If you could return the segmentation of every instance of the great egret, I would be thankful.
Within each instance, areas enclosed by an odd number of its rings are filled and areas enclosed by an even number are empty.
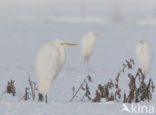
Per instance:
[[[48,43],[43,46],[40,50],[37,57],[36,64],[36,72],[38,79],[38,85],[39,97],[39,101],[43,101],[43,96],[46,96],[50,88],[51,84],[55,79],[56,77],[59,73],[61,69],[65,62],[65,53],[64,46],[75,46],[78,44],[67,43],[63,43],[65,42],[61,41],[58,40],[53,43]]]
[[[92,32],[89,33],[89,34],[85,36],[82,40],[82,47],[81,45],[82,50],[82,54],[84,62],[88,62],[89,64],[90,55],[91,57],[94,48],[95,42],[95,38],[99,36],[99,34]]]
[[[142,71],[145,75],[149,73],[150,72],[150,68],[152,59],[152,52],[151,48],[147,43],[142,40],[140,40],[137,45],[136,48],[136,55],[138,62],[140,70],[141,68],[142,70]]]

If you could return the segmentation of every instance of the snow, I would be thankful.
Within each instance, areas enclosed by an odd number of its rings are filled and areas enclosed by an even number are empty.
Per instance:
[[[110,103],[106,104],[100,104],[82,103],[57,103],[53,102],[48,104],[47,106],[46,104],[30,103],[26,102],[21,104],[17,103],[15,107],[13,104],[6,104],[3,106],[2,107],[0,106],[2,109],[3,110],[1,114],[5,115],[10,114],[15,114],[13,115],[18,114],[29,115],[27,114],[36,115],[69,115],[80,115],[78,114],[85,115],[100,115],[105,114],[114,115],[115,115],[115,113],[117,109],[114,111],[114,114],[113,113],[111,114],[110,113],[109,111],[105,111],[105,110],[109,110],[111,106],[111,108],[115,108],[122,109],[122,106],[118,106],[119,104]],[[126,113],[122,112],[119,112],[119,114],[123,115]],[[96,112],[95,109],[93,113],[92,109],[94,108],[96,108]],[[23,111],[26,111],[24,114]],[[6,111],[8,112],[3,112]],[[29,107],[28,105],[29,103]]]
[[[22,8],[30,6],[29,0],[24,6],[24,1],[20,1],[21,7],[19,4],[14,11],[11,8],[15,6],[10,3],[10,10],[3,6],[7,4],[8,0],[1,5],[1,11],[3,15],[0,16],[0,53],[1,51],[0,60],[0,114],[5,115],[21,115],[19,114],[28,115],[81,115],[117,115],[115,114],[123,115],[130,114],[121,111],[123,108],[122,103],[112,102],[92,103],[86,100],[85,102],[81,102],[81,94],[72,102],[68,101],[72,98],[72,87],[74,86],[78,88],[83,79],[89,74],[92,76],[93,82],[88,84],[91,89],[92,97],[93,97],[98,84],[104,84],[111,79],[114,80],[119,70],[120,70],[125,59],[132,58],[136,60],[135,53],[135,47],[138,40],[143,39],[151,45],[154,54],[156,53],[155,39],[156,33],[155,18],[151,12],[154,10],[154,1],[147,2],[139,0],[136,2],[133,0],[127,3],[120,0],[125,6],[120,9],[121,13],[127,6],[129,10],[122,13],[127,21],[121,22],[112,22],[111,18],[114,7],[114,0],[108,1],[104,5],[108,7],[104,7],[100,0],[96,2],[93,0],[88,6],[87,16],[84,20],[81,15],[81,6],[82,0],[79,3],[77,0],[78,6],[74,1],[68,0],[68,3],[74,4],[73,7],[66,8],[68,5],[65,1],[60,3],[60,0],[53,5],[53,9],[56,9],[55,13],[50,14],[50,4],[45,8],[47,4],[46,1],[42,8],[37,5],[35,10],[34,5],[38,1],[34,0],[29,10]],[[84,66],[82,58],[81,59],[80,45],[76,47],[67,47],[66,49],[67,57],[66,64],[59,75],[54,82],[48,94],[48,104],[38,102],[30,100],[26,102],[22,101],[18,102],[24,94],[24,89],[28,84],[28,72],[32,81],[38,82],[37,81],[34,70],[34,65],[39,48],[45,43],[52,42],[58,39],[64,40],[65,42],[80,43],[84,35],[91,31],[99,33],[101,36],[96,39],[96,46],[89,66]],[[16,91],[17,93],[15,97],[2,93],[6,90],[7,80],[15,80]],[[156,74],[155,70],[156,66],[155,57],[154,55],[151,71],[151,72],[147,77],[147,79],[152,78],[156,85]],[[150,103],[146,102],[140,104],[154,106],[156,109],[156,93],[154,93],[152,101]],[[120,85],[124,88],[129,79],[122,74]],[[134,9],[140,6],[140,10],[136,13]],[[58,10],[55,5],[58,4],[62,9]],[[134,5],[137,6],[133,9],[130,7]],[[76,7],[72,13],[71,8]],[[148,18],[142,18],[142,14]],[[105,10],[110,7],[108,11],[109,13]],[[84,0],[87,4],[88,0]],[[153,3],[153,7],[149,6]],[[132,105],[128,104],[129,108]],[[143,4],[141,8],[140,3]],[[91,12],[95,9],[95,12]],[[131,19],[127,18],[131,16]],[[130,3],[130,5],[126,5]]]
[[[109,104],[105,103],[99,104],[87,103],[89,102],[80,103],[81,98],[76,98],[72,104],[69,100],[72,96],[72,87],[74,86],[77,88],[80,84],[83,78],[90,74],[92,77],[94,82],[90,84],[92,91],[92,98],[99,83],[103,84],[110,80],[115,78],[118,71],[121,69],[123,61],[128,58],[135,58],[135,46],[138,40],[142,38],[149,43],[153,47],[153,51],[155,55],[155,27],[146,26],[130,25],[116,25],[94,24],[62,23],[51,23],[37,22],[7,21],[3,21],[2,25],[0,28],[1,32],[0,47],[1,56],[0,65],[0,89],[1,93],[4,91],[8,80],[12,79],[16,81],[15,83],[17,91],[16,97],[8,96],[10,95],[4,94],[0,94],[1,103],[0,105],[1,111],[3,115],[12,114],[12,115],[23,114],[42,114],[40,115],[49,114],[60,115],[85,114],[113,114],[117,113],[126,114],[121,112],[122,108],[122,103],[113,103]],[[29,101],[29,102],[17,102],[24,94],[24,88],[29,85],[27,81],[29,72],[32,80],[37,81],[34,72],[34,64],[36,57],[37,52],[42,45],[48,42],[54,41],[58,38],[68,42],[80,43],[82,37],[89,31],[94,31],[99,32],[102,36],[96,39],[96,47],[94,53],[91,60],[91,64],[87,67],[84,67],[80,52],[80,47],[66,48],[67,58],[66,63],[62,71],[52,85],[52,87],[48,94],[49,103],[47,104]],[[154,60],[152,67],[151,73],[147,78],[151,77],[155,81],[155,62]],[[155,106],[156,100],[155,93],[153,95],[153,99],[151,104]],[[121,86],[125,87],[123,82],[129,78],[121,78]],[[110,107],[114,111],[107,111]],[[91,109],[96,108],[96,111]],[[24,110],[27,113],[23,113]]]

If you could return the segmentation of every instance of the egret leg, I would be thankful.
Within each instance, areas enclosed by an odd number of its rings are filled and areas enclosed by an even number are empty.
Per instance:
[[[45,99],[45,103],[48,103],[48,99],[46,94]]]
[[[44,100],[43,95],[39,93],[39,97],[38,101],[42,102]]]

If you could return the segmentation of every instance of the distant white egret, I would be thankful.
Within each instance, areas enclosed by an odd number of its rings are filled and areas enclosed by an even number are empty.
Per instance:
[[[89,64],[90,55],[91,57],[95,44],[95,38],[99,36],[99,34],[92,32],[91,32],[85,36],[82,40],[82,45],[81,46],[83,59],[85,64],[85,62],[88,62]]]
[[[65,42],[61,41],[58,40],[53,43],[49,43],[44,45],[40,50],[37,57],[36,64],[36,72],[38,79],[38,85],[39,97],[39,101],[43,101],[43,96],[46,96],[50,88],[51,84],[55,79],[56,77],[59,73],[61,69],[65,62],[65,53],[64,46],[75,46],[78,44],[67,43],[63,43]]]
[[[150,68],[152,60],[152,50],[150,46],[145,42],[142,40],[140,40],[137,45],[136,48],[136,55],[138,62],[140,70],[141,68],[142,70],[142,71],[145,75],[149,73],[150,72]]]

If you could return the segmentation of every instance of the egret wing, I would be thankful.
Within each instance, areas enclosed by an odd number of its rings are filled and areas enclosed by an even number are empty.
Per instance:
[[[41,48],[38,54],[36,64],[36,71],[39,82],[38,86],[39,92],[43,94],[44,95],[46,95],[51,85],[51,83],[55,78],[57,73],[59,60],[59,51],[54,45],[50,44],[47,44]]]

